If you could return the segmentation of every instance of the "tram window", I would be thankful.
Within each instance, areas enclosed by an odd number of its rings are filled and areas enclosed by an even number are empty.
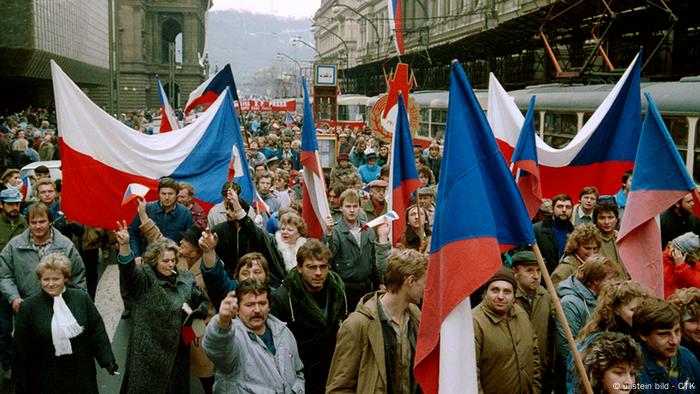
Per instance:
[[[544,141],[551,147],[558,149],[565,147],[572,139],[571,137],[557,135],[557,136],[553,135],[549,134],[551,135],[545,135]]]
[[[425,137],[430,137],[430,120],[429,109],[420,109],[420,113],[421,119],[419,129],[417,133],[418,136]]]
[[[364,121],[363,106],[355,105],[338,105],[338,121]]]
[[[544,132],[545,136],[550,135],[561,137],[570,137],[569,140],[575,136],[577,132],[577,115],[573,114],[550,112],[545,113],[545,119]]]
[[[684,154],[687,150],[688,144],[688,122],[686,117],[663,117],[664,122],[666,125],[675,143],[677,148],[682,151],[681,155],[685,158]]]
[[[329,120],[331,119],[331,97],[319,97],[319,104],[317,114],[318,119]]]
[[[585,112],[584,114],[583,121],[584,126],[592,116],[594,114],[591,112]]]
[[[431,111],[432,137],[435,138],[441,138],[444,134],[447,112],[446,110],[439,109],[434,109]]]

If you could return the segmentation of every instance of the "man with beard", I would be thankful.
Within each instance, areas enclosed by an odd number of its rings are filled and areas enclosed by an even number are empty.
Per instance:
[[[572,198],[565,194],[559,194],[552,199],[553,209],[553,216],[535,224],[534,229],[536,240],[542,253],[548,272],[553,272],[557,265],[566,245],[568,236],[573,230],[573,225],[570,221],[573,207]]]
[[[662,241],[662,248],[665,248],[671,240],[688,232],[693,232],[700,235],[700,220],[693,214],[694,202],[692,193],[689,193],[660,215],[660,225]]]
[[[375,180],[369,183],[370,191],[370,198],[367,200],[362,202],[362,210],[366,213],[367,221],[370,221],[386,213],[387,211],[387,203],[385,198],[385,194],[388,183],[382,180]]]
[[[20,215],[20,206],[22,199],[21,193],[15,189],[5,189],[0,192],[0,204],[2,208],[2,214],[0,214],[0,251],[14,237],[27,229],[28,224],[24,216]],[[13,327],[12,312],[12,308],[8,300],[0,292],[0,360],[4,373],[2,378],[9,381],[11,377],[12,361],[12,333]]]

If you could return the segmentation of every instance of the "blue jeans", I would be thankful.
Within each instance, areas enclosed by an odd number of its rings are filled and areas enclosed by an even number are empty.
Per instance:
[[[2,365],[4,370],[6,371],[12,367],[12,359],[13,343],[12,339],[13,321],[13,313],[11,305],[6,299],[4,295],[0,294],[0,362]]]

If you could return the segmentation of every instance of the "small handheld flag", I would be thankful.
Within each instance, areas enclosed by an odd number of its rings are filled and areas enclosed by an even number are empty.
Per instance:
[[[392,210],[372,220],[361,227],[360,232],[362,232],[379,225],[383,223],[393,221],[399,219],[398,214]]]
[[[150,189],[146,186],[138,183],[132,183],[127,186],[124,196],[122,200],[122,206],[123,206],[140,197],[144,198]]]

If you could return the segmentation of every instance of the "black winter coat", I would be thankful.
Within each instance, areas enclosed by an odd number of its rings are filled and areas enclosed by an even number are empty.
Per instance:
[[[185,346],[181,338],[181,328],[186,316],[181,307],[186,301],[194,311],[200,307],[206,308],[206,301],[192,273],[178,269],[174,284],[158,276],[152,267],[145,264],[136,267],[133,257],[128,263],[119,262],[120,276],[120,286],[123,294],[127,294],[134,300],[126,362],[126,367],[121,389],[121,393],[189,393],[189,346]]]
[[[22,304],[15,321],[15,375],[17,380],[16,393],[97,393],[98,389],[96,377],[95,358],[102,368],[115,361],[103,321],[87,292],[78,289],[66,288],[63,298],[77,322],[84,328],[83,333],[71,339],[72,355],[56,356],[51,334],[51,322],[53,315],[53,297],[43,292],[27,298]]]
[[[548,218],[535,224],[534,229],[536,240],[546,264],[547,270],[551,274],[557,266],[561,257],[559,254],[559,249],[555,239],[552,226],[553,226],[553,218]],[[573,230],[573,224],[567,221],[568,231],[569,235]]]

